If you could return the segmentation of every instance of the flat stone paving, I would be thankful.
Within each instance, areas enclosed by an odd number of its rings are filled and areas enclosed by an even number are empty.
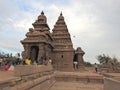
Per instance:
[[[60,81],[56,81],[56,83],[48,90],[103,90],[103,84],[101,83],[94,83],[80,82],[71,81],[71,82]],[[97,76],[101,77],[103,76],[98,73],[92,72],[82,72],[84,73],[78,72],[58,72],[60,71],[54,73],[57,75],[75,75],[84,76],[82,77],[87,76],[94,76],[92,77]]]
[[[87,83],[83,83],[71,82],[64,82],[58,81],[60,82],[56,82],[49,90],[103,90],[103,84]]]

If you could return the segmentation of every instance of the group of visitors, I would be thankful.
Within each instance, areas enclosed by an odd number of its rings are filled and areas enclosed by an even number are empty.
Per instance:
[[[22,64],[23,65],[47,65],[49,62],[51,65],[52,61],[50,57],[48,58],[41,57],[39,61],[35,61],[35,59],[32,63],[32,60],[29,58],[24,59],[26,60],[16,60],[15,62],[9,61],[4,62],[0,62],[0,69],[3,71],[13,71],[15,66],[18,65]]]
[[[41,57],[39,61],[34,60],[32,63],[32,60],[30,58],[26,58],[24,62],[23,60],[23,64],[26,65],[47,65],[48,63],[52,63],[52,61],[50,57],[48,58],[44,57],[46,58],[42,57]]]
[[[21,64],[21,60],[19,59],[18,59],[14,61],[6,60],[2,61],[0,65],[2,71],[13,71],[15,66]]]

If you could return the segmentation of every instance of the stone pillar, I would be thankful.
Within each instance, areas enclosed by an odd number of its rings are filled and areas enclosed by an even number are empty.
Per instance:
[[[44,49],[42,43],[40,46],[39,44],[39,48],[38,57],[38,61],[39,63],[41,58],[44,54]]]
[[[22,53],[23,60],[25,60],[25,59],[30,57],[30,46],[26,44],[25,46],[24,44],[24,51]]]
[[[83,55],[85,54],[84,51],[81,51],[83,50],[79,47],[78,47],[75,53],[77,56],[78,66],[78,70],[84,69],[84,64]]]

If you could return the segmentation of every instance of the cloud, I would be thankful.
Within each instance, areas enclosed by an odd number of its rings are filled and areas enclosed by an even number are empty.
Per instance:
[[[38,15],[40,15],[40,14],[43,9],[48,20],[47,20],[51,30],[52,32],[53,27],[59,16],[61,11],[62,11],[69,31],[75,48],[79,46],[86,52],[85,56],[85,60],[88,61],[94,62],[96,61],[95,57],[99,54],[104,54],[102,53],[108,54],[114,56],[119,56],[120,52],[119,50],[120,46],[120,41],[119,43],[120,35],[119,37],[120,29],[119,31],[120,25],[120,9],[119,11],[120,5],[119,6],[120,2],[119,0],[75,0],[77,1],[71,0],[51,0],[53,1],[45,0],[17,0],[9,1],[11,0],[4,1],[6,0],[1,0],[0,3],[0,13],[1,11],[0,18],[0,40],[1,38],[0,46],[4,48],[14,48],[19,49],[18,51],[23,50],[23,48],[19,41],[25,38],[25,34],[28,30],[28,29],[32,27],[32,23],[36,20]]]

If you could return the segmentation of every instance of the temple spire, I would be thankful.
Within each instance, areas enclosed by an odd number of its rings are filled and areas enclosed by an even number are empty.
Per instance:
[[[60,16],[62,16],[62,12],[61,10]]]
[[[64,20],[64,16],[63,18],[62,13],[61,11],[59,18],[58,16],[58,19],[55,25],[54,26],[52,34],[54,40],[53,43],[55,43],[54,48],[55,51],[56,49],[59,50],[66,50],[64,49],[69,50],[73,50],[73,47],[70,35],[68,31],[68,30],[67,26]]]
[[[47,23],[47,18],[44,13],[42,10],[41,15],[39,15],[37,20],[33,23],[33,28],[34,26],[35,30],[40,31],[46,31],[44,32],[49,33],[50,28],[49,27]]]
[[[41,13],[42,14],[44,14],[43,10]]]

